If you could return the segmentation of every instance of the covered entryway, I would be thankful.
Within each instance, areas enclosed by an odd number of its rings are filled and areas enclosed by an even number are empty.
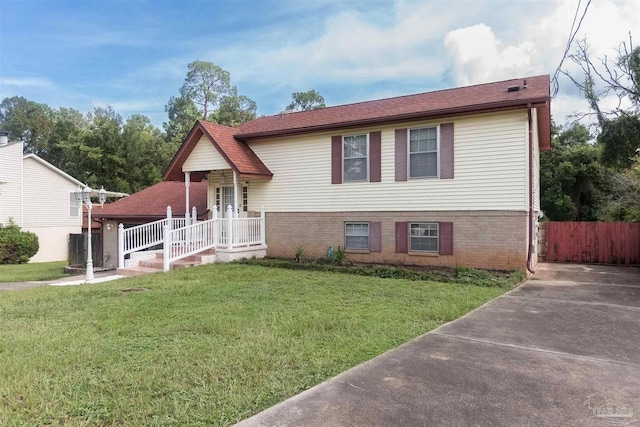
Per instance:
[[[546,261],[551,262],[610,264],[631,265],[640,265],[640,223],[608,222],[546,222],[545,227],[546,251]]]

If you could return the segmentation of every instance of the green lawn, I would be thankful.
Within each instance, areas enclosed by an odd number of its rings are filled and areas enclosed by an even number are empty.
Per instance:
[[[298,271],[234,264],[197,267],[174,272],[77,287],[33,289],[0,293],[0,426],[57,426],[226,425],[234,423],[461,315],[504,292],[509,288],[386,279],[331,273]]]
[[[11,282],[16,282],[37,281],[57,279],[69,275],[63,272],[67,264],[66,260],[58,262],[33,263],[10,265],[0,265],[0,283]]]

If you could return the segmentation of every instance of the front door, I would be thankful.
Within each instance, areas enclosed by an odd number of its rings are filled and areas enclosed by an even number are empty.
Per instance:
[[[234,186],[224,186],[216,188],[216,197],[218,205],[218,209],[222,217],[227,218],[227,207],[232,205],[232,211],[234,206]],[[239,189],[241,198],[238,202],[239,217],[247,217],[247,211],[246,206],[248,202],[248,186],[239,186]]]

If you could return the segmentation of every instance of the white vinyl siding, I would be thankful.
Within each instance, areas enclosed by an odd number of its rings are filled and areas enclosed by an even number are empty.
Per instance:
[[[21,195],[22,189],[21,182],[23,159],[22,143],[14,143],[0,148],[0,224],[7,225],[12,218],[16,224],[21,225],[22,215]]]
[[[74,191],[78,188],[76,184],[32,158],[24,158],[24,227],[76,227],[79,234],[82,221],[80,214],[75,217],[70,216],[71,210],[70,202]],[[99,209],[99,205],[94,205],[94,212]]]
[[[356,223],[347,222],[345,225],[345,249],[368,250],[369,248],[369,223]]]
[[[525,138],[527,123],[526,108],[516,111],[371,127],[357,129],[341,133],[355,135],[381,130],[381,183],[355,182],[344,185],[331,185],[331,137],[340,131],[252,141],[248,144],[274,175],[272,180],[252,181],[249,211],[259,211],[263,205],[267,212],[406,211],[491,210],[525,211],[527,207],[527,146]],[[445,122],[454,122],[455,180],[431,180],[417,179],[400,182],[395,182],[395,129],[436,126]]]
[[[207,137],[203,136],[198,142],[184,163],[182,168],[183,172],[205,171],[231,169],[229,165]]]
[[[428,127],[426,128],[409,129],[409,159],[408,163],[409,167],[409,178],[438,177],[439,165],[438,127]]]

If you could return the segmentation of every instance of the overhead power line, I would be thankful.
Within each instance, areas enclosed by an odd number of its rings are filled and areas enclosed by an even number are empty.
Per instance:
[[[585,17],[589,7],[591,3],[591,0],[588,0],[576,27],[576,20],[579,13],[582,0],[578,0],[578,5],[577,5],[569,35],[563,55],[558,66],[555,71],[553,76],[551,80],[551,94],[552,98],[555,98],[559,90],[558,77],[559,74],[564,61],[566,58],[571,48],[574,39],[578,32]]]

